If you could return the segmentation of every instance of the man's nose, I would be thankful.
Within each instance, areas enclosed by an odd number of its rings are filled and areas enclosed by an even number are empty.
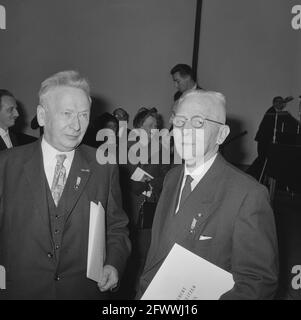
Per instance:
[[[185,131],[185,128],[187,132],[192,132],[191,130],[195,129],[192,125],[190,120],[186,120],[183,128]]]
[[[17,109],[14,109],[13,114],[13,115],[15,118],[19,117],[19,113]]]
[[[81,127],[79,117],[77,114],[75,117],[74,115],[71,125],[72,129],[77,130],[75,131],[79,131]]]

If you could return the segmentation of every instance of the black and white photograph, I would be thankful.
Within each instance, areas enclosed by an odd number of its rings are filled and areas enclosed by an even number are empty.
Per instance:
[[[4,300],[98,300],[98,315],[124,319],[146,315],[199,317],[201,313],[200,300],[301,300],[301,62],[301,0],[0,0],[0,309]]]

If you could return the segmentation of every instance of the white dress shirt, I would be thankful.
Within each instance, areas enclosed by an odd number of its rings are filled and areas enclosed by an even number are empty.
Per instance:
[[[13,147],[9,134],[8,130],[5,131],[3,128],[0,128],[0,135],[7,147],[7,148],[11,148]]]
[[[75,150],[68,152],[63,152],[59,151],[53,147],[46,141],[44,137],[43,137],[41,145],[42,149],[43,159],[44,169],[48,183],[50,190],[51,188],[54,176],[55,169],[57,162],[56,155],[61,154],[65,154],[66,158],[63,164],[66,169],[66,180],[67,180],[75,153]]]
[[[185,165],[184,170],[184,174],[180,191],[177,205],[176,212],[178,212],[182,193],[186,180],[186,178],[189,174],[191,176],[193,180],[191,183],[191,192],[194,190],[197,185],[205,175],[212,165],[217,156],[217,154],[215,154],[215,155],[203,164],[192,171],[190,171]]]

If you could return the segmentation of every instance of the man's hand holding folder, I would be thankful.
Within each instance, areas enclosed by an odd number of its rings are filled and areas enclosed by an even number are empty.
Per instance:
[[[106,253],[105,232],[105,211],[101,203],[96,204],[92,201],[90,204],[90,213],[89,236],[88,252],[87,271],[87,277],[92,280],[98,283],[99,289],[103,292],[108,290],[112,290],[117,287],[118,281],[118,272],[116,268],[110,265],[104,265],[105,257]]]

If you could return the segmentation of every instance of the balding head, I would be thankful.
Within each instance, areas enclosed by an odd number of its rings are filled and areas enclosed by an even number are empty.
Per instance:
[[[175,114],[181,109],[188,105],[196,112],[194,113],[201,115],[206,118],[225,124],[226,120],[226,101],[224,95],[220,93],[216,92],[200,90],[191,90],[182,96],[175,105],[174,108]]]
[[[191,90],[183,95],[174,106],[174,114],[172,118],[174,127],[174,139],[176,148],[178,152],[184,159],[187,166],[197,166],[213,157],[218,150],[219,146],[224,142],[230,131],[229,127],[225,125],[226,119],[225,97],[221,93],[198,90]]]

